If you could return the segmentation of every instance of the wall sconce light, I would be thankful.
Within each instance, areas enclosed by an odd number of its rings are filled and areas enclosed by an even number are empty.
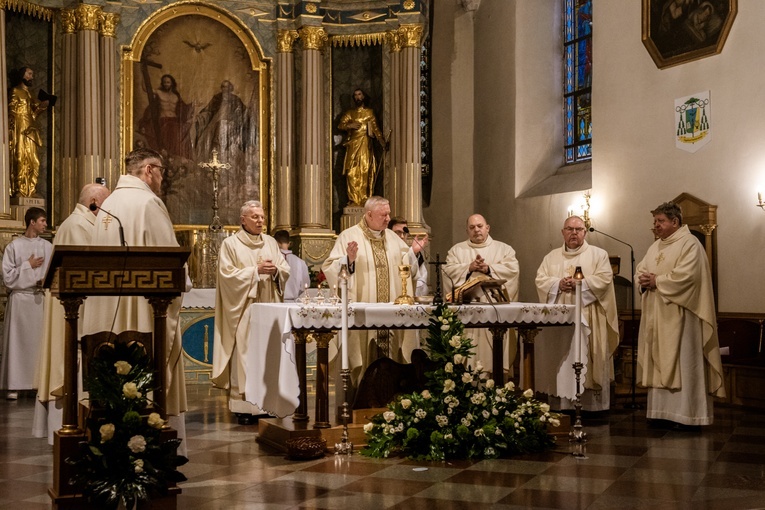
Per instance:
[[[765,202],[763,202],[762,195],[761,191],[757,193],[758,199],[758,203],[756,204],[755,205],[765,211]]]
[[[582,212],[578,215],[584,220],[585,228],[589,229],[591,227],[590,208],[590,200],[591,196],[590,191],[588,191],[583,194],[584,202],[577,205],[579,206],[572,206],[568,208],[568,212],[567,216],[570,217],[576,215],[575,210],[576,207],[580,208]],[[764,211],[765,209],[765,203],[762,204]]]

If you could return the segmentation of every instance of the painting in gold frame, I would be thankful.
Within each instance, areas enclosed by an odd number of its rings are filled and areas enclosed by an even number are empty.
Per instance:
[[[253,34],[237,20],[211,6],[187,4],[161,10],[144,22],[135,35],[131,46],[123,49],[122,65],[123,77],[123,149],[125,153],[142,146],[156,149],[162,154],[166,167],[161,196],[175,225],[206,225],[212,221],[213,186],[211,173],[198,165],[211,160],[213,149],[218,152],[218,160],[231,166],[220,173],[218,212],[223,225],[238,225],[240,207],[247,200],[269,201],[266,190],[270,171],[270,65]]]
[[[663,69],[721,53],[737,12],[737,0],[642,0],[642,41],[658,68]]]

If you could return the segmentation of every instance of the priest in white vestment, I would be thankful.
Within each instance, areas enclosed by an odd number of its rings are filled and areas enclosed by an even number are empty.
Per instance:
[[[11,400],[18,399],[18,390],[28,390],[37,388],[37,365],[42,339],[42,322],[44,311],[44,296],[42,284],[50,259],[52,244],[41,237],[47,226],[47,217],[45,211],[37,207],[30,207],[25,214],[26,229],[24,234],[14,239],[5,249],[2,262],[3,280],[9,294],[5,311],[2,357],[0,364],[0,390],[8,390],[5,397]]]
[[[650,247],[642,261],[637,265],[635,278],[639,283],[642,296],[642,310],[638,341],[637,380],[640,385],[648,387],[647,419],[671,421],[678,430],[713,424],[713,396],[724,397],[725,392],[716,323],[713,289],[710,269],[704,248],[682,221],[682,213],[678,205],[668,201],[653,211],[654,231],[658,238]]]
[[[584,221],[579,216],[571,216],[565,220],[562,231],[564,244],[548,253],[537,271],[536,284],[539,299],[541,303],[576,305],[576,281],[573,277],[576,267],[580,267],[584,276],[581,289],[582,301],[582,315],[589,331],[582,350],[584,389],[580,397],[583,409],[589,411],[601,411],[610,409],[610,387],[614,377],[613,355],[619,343],[618,319],[612,268],[606,251],[590,244],[585,240],[586,232]],[[544,328],[539,334],[535,343],[535,390],[548,394],[551,407],[556,410],[575,408],[569,389],[575,391],[575,375],[572,365],[572,359],[576,361],[577,346],[569,328]]]
[[[218,387],[228,390],[229,410],[237,414],[240,425],[254,423],[254,416],[264,414],[257,406],[246,400],[247,354],[250,326],[250,304],[282,302],[286,282],[290,275],[290,267],[281,252],[275,239],[263,232],[265,214],[261,202],[252,200],[245,203],[240,212],[240,230],[223,241],[219,252],[216,294],[212,382]]]
[[[348,282],[348,297],[351,302],[392,303],[402,292],[402,281],[399,271],[400,264],[410,265],[411,274],[406,283],[408,296],[413,296],[413,285],[418,273],[417,255],[428,242],[427,234],[415,238],[411,248],[391,230],[387,228],[390,218],[390,205],[387,199],[373,195],[365,202],[363,219],[358,223],[340,233],[330,254],[323,264],[322,269],[330,286],[339,289],[338,275],[343,264],[347,264],[350,275]],[[412,331],[393,330],[375,331],[350,332],[348,352],[352,383],[356,385],[371,362],[379,357],[378,347],[385,352],[386,342],[389,357],[399,362],[409,362],[411,351],[418,347],[417,334]]]
[[[61,428],[63,413],[64,349],[65,343],[65,315],[64,308],[59,299],[46,292],[45,299],[46,303],[42,343],[38,366],[38,389],[33,426],[33,437],[47,437],[49,444],[53,444],[53,433]],[[91,246],[92,234],[98,208],[89,209],[92,203],[99,207],[110,192],[103,184],[91,183],[82,188],[79,200],[70,216],[65,219],[55,232],[53,246]],[[83,305],[81,304],[78,331],[81,331]]]
[[[121,176],[111,195],[104,201],[95,221],[93,235],[93,246],[119,246],[121,241],[116,217],[120,219],[124,228],[124,238],[128,247],[179,247],[173,226],[165,205],[159,197],[164,169],[160,154],[150,149],[134,149],[125,159],[125,175]],[[91,296],[86,299],[84,304],[82,336],[109,330],[117,334],[128,330],[149,333],[153,332],[154,312],[147,299],[141,296]],[[185,437],[185,422],[182,414],[187,410],[186,388],[182,355],[182,338],[179,317],[182,299],[178,297],[171,302],[167,309],[166,328],[166,403],[169,425],[177,431],[179,438]],[[186,446],[184,441],[179,448],[178,453],[185,456]],[[191,289],[187,278],[187,291]]]
[[[489,235],[490,225],[481,214],[472,214],[467,221],[468,240],[456,244],[449,250],[444,267],[444,283],[445,295],[473,278],[481,276],[505,280],[503,287],[510,302],[518,301],[519,285],[519,266],[513,247],[495,240]],[[493,338],[488,329],[466,329],[466,334],[473,339],[474,348],[473,365],[480,359],[484,366],[492,366],[493,352]],[[506,371],[511,370],[517,351],[515,330],[509,330],[503,341],[503,366]],[[486,298],[482,296],[479,301],[486,302]]]
[[[429,294],[427,262],[424,257],[421,251],[417,256],[418,262],[418,268],[415,289],[415,296],[426,296]],[[398,235],[406,243],[409,238],[409,232],[407,220],[401,217],[394,217],[389,221],[388,228]]]

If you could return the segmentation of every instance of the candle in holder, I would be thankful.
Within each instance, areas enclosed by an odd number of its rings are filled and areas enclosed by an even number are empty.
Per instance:
[[[575,338],[577,350],[577,362],[582,363],[581,321],[582,315],[582,282],[584,277],[580,266],[577,266],[573,277],[576,281],[575,310]]]
[[[343,265],[339,275],[339,279],[341,290],[341,337],[340,335],[342,361],[341,368],[345,370],[349,369],[348,336],[348,277],[349,277],[346,266]]]

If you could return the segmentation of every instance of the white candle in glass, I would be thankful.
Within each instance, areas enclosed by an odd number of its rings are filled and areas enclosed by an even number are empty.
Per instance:
[[[349,367],[348,340],[348,282],[346,278],[340,278],[341,294],[341,333],[342,369],[346,371]]]
[[[581,363],[582,361],[581,327],[582,307],[582,297],[581,292],[582,280],[576,280],[575,313],[575,338],[577,350],[577,362]]]

